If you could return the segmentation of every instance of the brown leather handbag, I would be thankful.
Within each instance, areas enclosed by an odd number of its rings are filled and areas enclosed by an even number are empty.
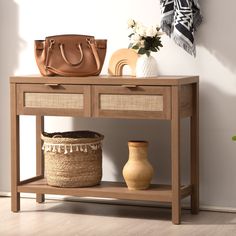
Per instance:
[[[37,64],[41,74],[45,76],[51,76],[55,75],[66,76],[88,76],[99,75],[102,69],[103,64],[105,59],[106,51],[107,40],[96,40],[94,36],[78,35],[57,35],[55,36],[50,36],[43,40],[35,40],[35,56]]]

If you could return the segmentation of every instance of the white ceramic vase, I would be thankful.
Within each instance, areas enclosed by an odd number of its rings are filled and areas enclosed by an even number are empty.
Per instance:
[[[136,64],[136,77],[154,77],[158,76],[158,68],[156,59],[151,55],[149,57],[145,54],[140,56],[139,57]]]

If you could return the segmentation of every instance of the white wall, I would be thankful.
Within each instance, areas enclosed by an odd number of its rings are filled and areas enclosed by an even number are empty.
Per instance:
[[[234,21],[236,3],[232,0],[227,0],[227,9],[224,2],[212,0],[205,1],[200,0],[204,21],[196,35],[197,47],[197,55],[195,59],[177,46],[168,37],[163,37],[164,48],[155,55],[159,66],[160,74],[167,75],[199,75],[201,80],[200,87],[200,193],[201,205],[236,208],[235,170],[236,166],[236,143],[231,142],[231,136],[236,133],[236,66],[236,48],[235,44],[236,28],[231,26]],[[108,48],[103,73],[106,73],[108,62],[113,51],[128,46],[127,27],[126,23],[129,18],[133,18],[147,24],[157,24],[160,20],[159,0],[145,0],[112,0],[92,0],[88,1],[66,0],[23,0],[0,0],[0,97],[1,108],[0,123],[0,191],[5,192],[10,191],[10,129],[8,77],[11,75],[30,74],[38,73],[33,54],[33,39],[42,39],[48,35],[68,33],[89,34],[108,39]],[[136,138],[149,140],[150,144],[149,154],[150,160],[157,172],[154,178],[154,182],[168,182],[170,177],[169,143],[170,131],[168,122],[144,120],[136,121],[132,120],[86,119],[57,118],[49,117],[46,122],[46,131],[58,130],[85,129],[97,130],[105,135],[104,148],[104,180],[122,180],[121,170],[127,159],[127,140]],[[22,179],[34,174],[34,123],[34,117],[23,117],[21,129],[25,130],[26,135],[22,135],[23,139],[21,147],[22,161]],[[187,182],[188,174],[188,123],[185,119],[182,123],[183,139],[182,143],[183,151],[183,182]]]

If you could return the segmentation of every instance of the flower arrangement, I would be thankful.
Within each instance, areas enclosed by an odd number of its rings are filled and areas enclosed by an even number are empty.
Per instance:
[[[128,22],[128,27],[131,31],[130,35],[128,36],[130,39],[130,43],[128,47],[133,49],[137,51],[137,53],[142,55],[145,54],[149,57],[151,53],[152,52],[156,52],[163,46],[161,42],[161,38],[160,37],[164,33],[160,32],[160,27],[156,26],[153,26],[147,27],[138,22],[137,22],[132,19],[131,18]]]

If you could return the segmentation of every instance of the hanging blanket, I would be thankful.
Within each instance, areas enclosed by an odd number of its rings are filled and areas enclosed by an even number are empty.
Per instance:
[[[162,17],[161,22],[161,27],[164,32],[169,36],[173,38],[176,43],[183,48],[192,55],[196,56],[196,52],[194,40],[194,33],[202,21],[202,17],[200,12],[200,8],[198,0],[160,0]]]

